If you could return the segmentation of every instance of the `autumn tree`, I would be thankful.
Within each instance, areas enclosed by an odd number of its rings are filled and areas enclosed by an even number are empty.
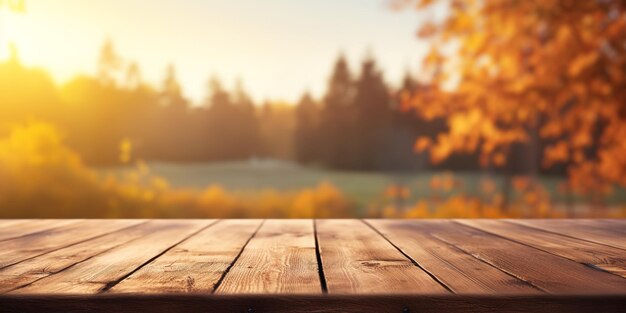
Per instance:
[[[21,62],[18,50],[15,45],[11,45],[9,58],[0,63],[0,125],[10,122],[20,121],[28,119],[49,119],[58,116],[58,107],[60,102],[58,92],[53,80],[45,71],[39,68],[28,67]]]
[[[504,0],[482,1],[463,0],[445,1],[422,1],[416,3],[419,10],[445,9],[448,14],[441,20],[434,20],[424,24],[418,35],[431,40],[433,48],[424,61],[432,74],[431,85],[428,92],[418,93],[406,98],[405,104],[417,108],[422,116],[430,118],[446,117],[449,129],[434,140],[423,138],[415,143],[418,150],[429,149],[433,161],[437,162],[445,159],[455,152],[479,152],[482,165],[504,165],[509,158],[512,144],[533,142],[535,135],[553,142],[543,150],[541,165],[546,166],[564,162],[568,167],[570,186],[576,190],[598,195],[607,191],[612,184],[626,185],[626,26],[625,2],[621,1],[586,1],[564,0],[529,1]]]

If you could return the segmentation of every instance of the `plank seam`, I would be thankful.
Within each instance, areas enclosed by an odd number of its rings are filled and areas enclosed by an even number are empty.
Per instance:
[[[536,289],[545,293],[549,293],[548,291],[528,281],[512,272],[510,272],[492,263],[488,260],[484,259],[457,246],[452,243],[448,242],[444,239],[434,235],[436,238],[446,243],[471,256],[478,260],[487,264],[523,282]]]
[[[454,294],[456,293],[446,284],[431,272],[427,270],[420,264],[414,259],[406,253],[399,247],[396,245],[388,238],[372,225],[365,220],[361,219],[361,221],[373,230],[390,244],[405,257],[414,265],[423,271],[444,288],[450,292]]]
[[[316,257],[318,265],[318,272],[320,281],[321,289],[323,294],[327,294],[328,292],[327,282],[325,277],[323,265],[321,255],[321,249],[319,244],[317,228],[316,221],[318,220],[314,219],[313,221],[313,225],[315,244]]]
[[[136,272],[145,266],[151,263],[159,257],[178,245],[199,233],[205,230],[221,221],[222,220],[218,220],[205,226],[185,237],[159,253],[155,256],[151,258],[123,276],[115,280],[109,282],[104,285],[97,293],[104,293],[106,292],[125,279],[129,277]]]
[[[478,259],[464,251],[455,246],[436,237],[432,235],[428,234],[427,237],[435,242],[449,247],[449,248],[469,257],[494,269],[522,283],[523,284],[527,284],[527,282],[507,273],[502,271],[498,268],[489,263],[484,261],[485,260]],[[457,273],[465,277],[478,285],[482,286],[484,288],[492,290],[489,286],[478,280],[473,276],[468,274],[462,269],[451,263],[446,259],[432,253],[431,256],[436,258],[450,267],[455,269]],[[528,284],[531,288],[535,289],[533,285]]]
[[[123,245],[128,244],[132,242],[141,238],[142,237],[137,237],[121,243],[95,254],[71,264],[57,271],[48,274],[48,275],[44,276],[25,284],[19,286],[5,292],[8,293],[20,289],[27,287],[39,281],[60,273],[73,267],[77,265],[85,262],[93,258],[110,251]],[[145,224],[143,223],[138,225]]]
[[[11,240],[18,239],[25,237],[36,235],[41,233],[46,232],[70,225],[73,225],[82,221],[84,221],[84,219],[77,219],[77,220],[67,224],[55,226],[47,228],[17,236],[1,239],[0,242]],[[15,225],[11,226],[12,227]]]
[[[0,271],[8,267],[30,260],[50,253],[63,249],[87,242],[105,236],[118,232],[122,231],[148,223],[148,221],[143,222],[135,224],[124,227],[98,235],[79,241],[60,247],[55,248],[33,256],[8,264],[0,266]],[[63,225],[66,226],[68,225]]]
[[[551,255],[565,259],[585,266],[598,271],[615,275],[623,278],[623,276],[617,273],[611,272],[604,269],[598,267],[591,263],[581,262],[555,253],[541,248],[537,247],[531,245],[500,234],[471,225],[466,224],[462,222],[454,221],[455,223],[481,231],[503,239],[511,241],[537,250],[543,252],[547,253]],[[531,227],[526,227],[530,229],[536,229]],[[520,225],[515,223],[511,224]]]
[[[608,244],[592,240],[577,237],[566,234],[553,231],[543,228],[533,226],[509,220],[501,220],[504,222],[516,225],[518,225],[532,229],[534,229],[548,233],[559,235],[570,238],[574,239],[588,242],[601,245],[626,251],[626,249]]]
[[[213,289],[212,294],[215,294],[217,290],[222,283],[229,272],[238,260],[249,243],[256,235],[261,228],[264,224],[266,220],[263,220],[252,234],[244,244],[241,249],[237,255],[222,274],[218,280],[215,284]]]
[[[519,281],[524,284],[525,284],[534,289],[544,292],[546,291],[521,278],[516,275],[512,274],[485,260],[474,255],[452,243],[447,241],[442,238],[436,235],[430,234],[428,236],[434,240],[448,246],[452,249],[456,250],[464,254],[501,272]],[[473,277],[461,273],[465,276],[473,280],[474,281]],[[448,262],[444,259],[440,259],[443,261]]]
[[[520,276],[506,270],[500,267],[486,259],[484,259],[446,240],[434,234],[432,236],[445,243],[473,257],[478,260],[487,264],[525,283],[534,288],[545,293],[549,293],[548,291],[536,285],[531,282],[526,280]],[[464,226],[463,224],[459,224],[460,226]]]

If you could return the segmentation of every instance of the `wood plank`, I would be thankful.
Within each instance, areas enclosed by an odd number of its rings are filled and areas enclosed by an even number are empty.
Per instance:
[[[0,249],[0,269],[21,261],[81,242],[143,222],[142,220],[86,220],[79,222],[65,225],[0,242],[2,249]]]
[[[587,264],[604,270],[626,278],[626,251],[621,249],[556,234],[529,227],[497,220],[458,220],[458,222],[467,225],[525,244],[550,253],[564,257],[583,264]]]
[[[48,276],[25,287],[9,292],[20,294],[95,294],[116,283],[144,264],[170,248],[174,245],[211,224],[213,220],[154,220],[155,227],[151,228],[140,238],[119,246],[79,264],[66,269],[57,274]]]
[[[65,225],[78,222],[79,220],[66,219],[58,220],[36,219],[21,219],[19,220],[6,220],[0,227],[0,241],[23,236],[34,233],[51,229]]]
[[[321,284],[319,278],[315,247],[313,220],[267,220],[243,250],[240,256],[217,288],[216,292],[222,294],[257,294],[261,293],[302,294],[310,294],[321,293]]]
[[[582,224],[587,228],[593,229],[597,231],[616,233],[623,235],[626,235],[626,221],[619,220],[615,219],[557,219],[553,221],[555,221],[558,223],[563,223],[570,224],[575,227]]]
[[[530,285],[432,236],[420,226],[421,222],[417,221],[376,219],[365,221],[375,228],[427,271],[436,277],[455,293],[460,294],[500,294],[504,295],[519,294],[537,294],[542,292]]]
[[[319,247],[327,286],[329,294],[345,293],[352,294],[393,293],[439,294],[448,292],[444,287],[415,265],[385,239],[360,220],[316,220]]]
[[[159,228],[159,224],[152,222],[146,222],[84,242],[27,260],[0,270],[0,294],[8,291],[22,287],[47,276],[56,274],[70,267],[87,260],[92,257],[107,251],[120,245],[139,238]]]
[[[55,312],[88,312],[92,313],[129,312],[148,312],[152,313],[191,312],[205,313],[262,312],[282,313],[303,312],[330,313],[334,312],[351,313],[371,312],[380,313],[391,313],[414,312],[425,313],[444,312],[448,313],[513,312],[525,313],[532,312],[543,313],[548,312],[589,313],[622,312],[626,304],[626,297],[612,296],[556,296],[552,295],[536,296],[490,296],[418,295],[299,295],[295,296],[277,295],[209,295],[187,294],[159,295],[115,295],[105,294],[92,297],[60,296],[0,296],[0,311],[28,313]]]
[[[170,250],[152,262],[122,281],[108,292],[118,293],[165,293],[196,292],[209,293],[213,292],[215,286],[226,270],[233,262],[242,249],[261,224],[262,220],[223,220],[206,229]]]
[[[421,226],[434,236],[458,248],[550,293],[578,295],[585,294],[626,294],[626,280],[615,275],[597,270],[558,256],[553,255],[470,227],[450,221],[421,221]]]
[[[585,223],[589,223],[594,227],[617,232],[624,234],[626,234],[626,219],[584,219]],[[574,220],[579,222],[579,219]]]
[[[586,220],[565,220],[561,219],[549,220],[544,219],[520,220],[514,220],[512,219],[508,221],[557,233],[581,239],[611,246],[623,249],[626,249],[626,236],[615,231],[611,228],[602,229],[589,224]]]
[[[0,229],[4,227],[22,223],[25,223],[37,220],[38,219],[0,219]]]
[[[612,224],[618,225],[619,228],[620,226],[620,230],[624,232],[625,230],[626,232],[626,218],[622,218],[620,219],[600,219],[600,221],[608,222]]]

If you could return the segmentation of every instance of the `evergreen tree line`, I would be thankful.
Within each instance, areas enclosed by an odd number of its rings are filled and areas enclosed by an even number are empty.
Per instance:
[[[296,159],[301,164],[319,164],[332,169],[402,171],[411,170],[440,170],[471,171],[486,170],[480,166],[478,153],[456,153],[438,165],[432,165],[426,153],[416,153],[413,148],[417,137],[425,136],[435,140],[439,134],[447,131],[447,122],[444,118],[424,119],[409,108],[404,108],[400,102],[401,94],[413,94],[428,91],[428,85],[419,83],[407,73],[400,88],[394,90],[385,83],[383,76],[372,58],[368,58],[362,62],[358,76],[351,73],[345,58],[340,57],[336,62],[328,83],[327,90],[320,103],[316,103],[308,94],[304,95],[298,104],[296,110],[297,127],[294,134]],[[534,138],[526,143],[519,143],[512,146],[505,166],[487,169],[511,174],[538,173],[564,175],[566,166],[554,166],[550,168],[541,168],[537,164],[543,150],[550,142],[540,138]]]
[[[400,108],[398,98],[386,84],[382,74],[377,68],[374,60],[370,57],[363,61],[358,76],[351,73],[345,57],[339,57],[330,76],[326,92],[318,104],[308,95],[304,95],[296,108],[295,150],[297,162],[318,164],[335,169],[364,170],[388,170],[405,169],[418,166],[426,160],[414,154],[412,147],[418,131],[415,115],[410,112],[403,112]],[[402,90],[417,88],[417,84],[407,75]]]
[[[9,60],[0,64],[0,124],[34,118],[54,122],[64,133],[67,141],[89,164],[100,165],[119,164],[121,147],[131,146],[133,158],[151,161],[188,162],[243,160],[257,157],[294,160],[300,163],[345,170],[378,170],[399,171],[434,168],[426,155],[414,153],[413,145],[418,136],[434,136],[447,129],[445,120],[422,121],[414,112],[403,110],[398,99],[402,92],[419,92],[423,87],[407,74],[400,88],[389,88],[373,58],[368,57],[362,63],[358,73],[352,73],[345,58],[339,57],[332,70],[325,93],[321,99],[314,99],[306,92],[295,107],[271,102],[256,106],[239,81],[230,91],[216,78],[209,79],[206,99],[199,105],[193,105],[185,98],[173,65],[168,66],[161,84],[155,88],[142,80],[139,68],[135,62],[125,62],[117,55],[111,42],[106,42],[101,50],[96,76],[79,76],[58,88],[45,71],[22,66],[16,51]],[[458,155],[435,167],[439,169],[478,170],[479,166],[476,155]]]

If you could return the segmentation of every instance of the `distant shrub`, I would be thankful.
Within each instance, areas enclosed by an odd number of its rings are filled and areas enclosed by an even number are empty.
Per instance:
[[[483,180],[480,185],[483,194],[470,196],[465,193],[463,184],[450,173],[433,177],[428,186],[430,194],[413,204],[407,202],[411,192],[406,186],[392,185],[381,191],[386,200],[382,203],[369,204],[370,212],[359,212],[355,203],[332,184],[323,182],[316,186],[295,191],[280,191],[272,189],[247,192],[229,191],[218,185],[211,185],[201,189],[171,187],[167,180],[151,173],[149,167],[139,160],[133,169],[117,175],[113,174],[100,175],[83,163],[79,155],[64,144],[62,135],[49,123],[32,122],[21,125],[13,125],[5,136],[0,138],[0,218],[228,218],[333,218],[352,217],[445,218],[483,217],[488,218],[519,217],[565,217],[564,210],[555,210],[546,190],[524,178],[515,178],[513,182],[514,196],[506,207],[502,205],[503,197],[492,180]],[[586,211],[576,216],[596,216],[621,217],[626,216],[626,209],[604,212]],[[132,148],[128,142],[119,145],[126,161]]]
[[[0,217],[107,217],[111,218],[202,217],[312,218],[317,217],[350,217],[356,214],[354,203],[350,201],[336,188],[328,183],[294,192],[281,192],[273,190],[243,193],[231,192],[217,185],[212,185],[200,190],[171,188],[165,179],[151,174],[146,164],[139,162],[133,170],[123,175],[106,174],[102,177],[82,163],[80,156],[63,144],[62,137],[54,127],[47,123],[32,122],[27,124],[13,126],[6,137],[0,138]]]

